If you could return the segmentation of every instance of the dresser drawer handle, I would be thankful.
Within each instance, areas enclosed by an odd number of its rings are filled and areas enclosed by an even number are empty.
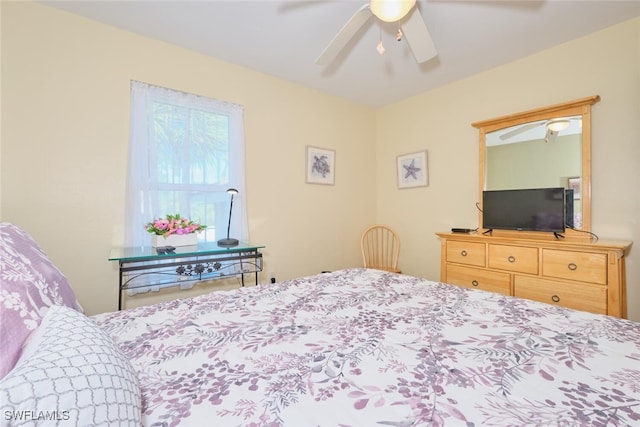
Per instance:
[[[467,256],[467,252],[466,250],[462,250],[461,253],[462,256]]]
[[[510,263],[514,263],[516,260],[514,256],[510,256],[507,258]]]
[[[477,287],[479,284],[480,283],[476,280],[474,280],[471,282],[474,287]]]
[[[551,298],[552,301],[556,303],[558,303],[560,301],[560,297],[557,295],[553,295]]]
[[[577,269],[577,265],[574,263],[569,263],[568,265],[568,269],[572,271],[578,270]]]

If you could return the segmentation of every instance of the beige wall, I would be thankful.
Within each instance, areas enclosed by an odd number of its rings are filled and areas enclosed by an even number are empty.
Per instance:
[[[0,190],[0,220],[15,222],[31,232],[68,277],[89,313],[115,309],[117,299],[115,266],[106,261],[111,246],[122,241],[123,210],[128,133],[129,80],[134,79],[245,105],[247,192],[251,240],[265,244],[265,272],[275,271],[280,280],[360,264],[358,241],[361,230],[376,219],[397,227],[402,239],[401,267],[406,273],[439,279],[439,242],[434,232],[455,227],[475,227],[478,171],[477,132],[469,123],[599,93],[603,100],[593,108],[593,230],[604,237],[637,240],[640,233],[638,218],[640,198],[634,184],[640,181],[640,131],[636,123],[640,113],[639,19],[375,111],[188,51],[102,25],[37,4],[2,2],[2,110]],[[304,181],[304,148],[308,144],[337,150],[336,186],[305,185]],[[429,187],[397,190],[396,156],[424,149],[429,150]],[[633,248],[627,263],[630,318],[640,321],[640,260]]]
[[[360,264],[359,232],[375,220],[374,110],[179,48],[128,33],[34,3],[2,2],[2,107],[1,220],[16,223],[30,232],[67,276],[89,314],[117,308],[117,266],[107,261],[111,245],[122,243],[129,118],[129,83],[133,79],[232,102],[245,106],[247,202],[251,240],[266,245],[264,282],[268,272],[275,272],[279,280]],[[305,145],[336,149],[336,186],[305,185]]]
[[[397,228],[403,242],[400,266],[404,272],[437,280],[439,276],[440,243],[434,233],[456,227],[477,228],[478,218],[475,204],[478,199],[478,133],[470,123],[598,94],[603,99],[592,108],[592,189],[593,215],[592,230],[601,237],[634,240],[638,246],[640,235],[640,192],[637,188],[640,178],[640,19],[635,19],[580,39],[381,109],[377,111],[377,155],[378,173],[377,214],[380,221],[389,223]],[[395,182],[395,156],[425,148],[429,151],[430,187],[398,191]],[[627,278],[629,318],[640,322],[640,251],[633,246],[627,259]]]

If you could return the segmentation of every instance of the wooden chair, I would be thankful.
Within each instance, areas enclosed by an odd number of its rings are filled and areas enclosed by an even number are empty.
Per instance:
[[[366,229],[363,233],[361,239],[361,249],[365,268],[371,268],[398,273],[402,272],[397,268],[400,248],[400,241],[396,232],[386,225],[377,224]]]

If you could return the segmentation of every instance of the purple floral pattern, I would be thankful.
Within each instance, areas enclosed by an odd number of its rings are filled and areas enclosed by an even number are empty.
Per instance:
[[[82,313],[82,308],[78,302],[72,288],[63,274],[51,261],[31,235],[16,225],[4,222],[0,224],[0,348],[2,352],[0,359],[0,379],[4,377],[13,369],[21,354],[23,345],[29,336],[39,325],[47,308],[54,305],[64,305]]]
[[[631,321],[586,313],[481,291],[456,287],[409,276],[364,269],[351,269],[273,284],[216,293],[92,317],[110,334],[137,369],[143,395],[144,426],[176,425],[187,420],[192,425],[214,424],[256,426],[307,425],[435,425],[630,425],[640,423],[640,325]]]

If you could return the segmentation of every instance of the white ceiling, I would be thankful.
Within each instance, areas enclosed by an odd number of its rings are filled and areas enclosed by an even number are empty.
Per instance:
[[[329,1],[325,0],[252,1],[246,0],[225,1],[145,0],[60,1],[44,0],[45,4],[214,57],[372,107],[380,107],[435,88],[627,20],[640,15],[640,1],[589,0],[479,1],[419,0],[418,5],[438,51],[437,57],[423,64],[416,64],[405,42],[395,41],[396,24],[383,24],[374,18],[370,20],[333,64],[323,67],[316,65],[315,60],[338,31],[366,0]],[[376,47],[381,35],[386,51],[383,57],[377,54]]]

